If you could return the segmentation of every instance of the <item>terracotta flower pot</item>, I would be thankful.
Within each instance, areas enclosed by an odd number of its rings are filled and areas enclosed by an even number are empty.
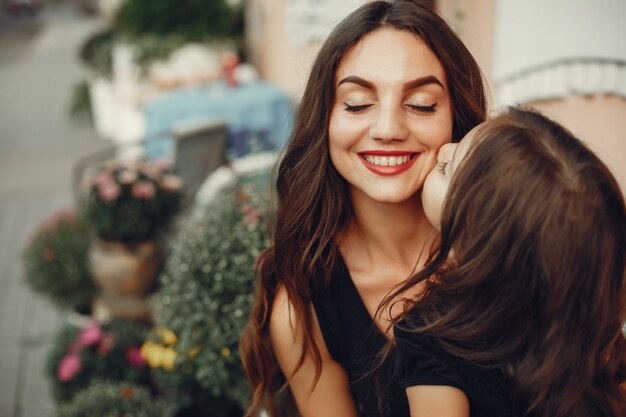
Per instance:
[[[141,319],[150,319],[151,314],[146,295],[153,287],[161,266],[162,254],[159,246],[154,240],[132,243],[107,241],[100,239],[95,239],[90,246],[88,254],[88,265],[91,273],[100,290],[100,294],[97,298],[94,305],[94,314],[101,319],[106,320],[112,318]]]

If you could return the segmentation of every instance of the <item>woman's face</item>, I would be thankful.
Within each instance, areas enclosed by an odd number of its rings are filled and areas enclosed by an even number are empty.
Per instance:
[[[459,144],[453,143],[444,144],[440,149],[438,154],[437,163],[425,180],[421,196],[424,210],[426,217],[436,230],[440,231],[442,213],[446,195],[452,179],[459,166],[466,156],[475,141],[477,126],[467,133],[463,140]]]
[[[386,203],[397,203],[409,200],[422,188],[425,178],[434,166],[439,148],[451,140],[453,121],[445,71],[439,60],[419,38],[410,32],[389,28],[380,28],[368,34],[342,58],[336,74],[336,96],[331,113],[329,127],[329,151],[333,164],[342,177],[349,183],[353,198],[358,197]]]

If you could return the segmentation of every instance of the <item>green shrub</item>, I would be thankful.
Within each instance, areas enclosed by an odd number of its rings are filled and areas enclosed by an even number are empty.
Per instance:
[[[132,384],[103,382],[99,381],[78,392],[69,403],[59,407],[57,417],[118,417],[122,416],[135,417],[161,417],[165,414],[161,403],[152,399],[148,391],[145,387]]]
[[[115,32],[111,29],[107,29],[96,33],[87,38],[81,47],[79,53],[81,60],[88,68],[98,75],[106,77],[110,77],[112,73],[112,51],[115,38]]]
[[[257,257],[269,244],[268,232],[269,200],[269,172],[265,171],[241,177],[231,186],[221,191],[215,201],[208,205],[202,219],[188,221],[173,241],[165,272],[160,276],[161,288],[154,298],[156,322],[160,329],[151,337],[152,347],[162,345],[153,351],[159,360],[161,347],[173,349],[176,355],[173,368],[165,370],[162,363],[152,358],[150,347],[144,355],[163,383],[175,393],[182,393],[197,398],[210,396],[244,405],[248,402],[248,384],[241,363],[238,347],[239,336],[247,321],[252,300],[255,275],[254,267]],[[164,337],[163,329],[172,333]]]
[[[92,119],[92,110],[87,81],[81,81],[74,85],[70,105],[69,112],[72,119],[77,122],[86,122],[91,123]]]
[[[95,322],[91,322],[82,328],[71,325],[66,325],[59,330],[53,345],[47,356],[45,372],[51,383],[53,397],[58,404],[71,400],[77,392],[96,381],[120,382],[142,384],[146,385],[150,383],[149,372],[140,354],[140,348],[146,337],[147,330],[144,326],[136,322],[121,320],[115,320],[101,326]]]
[[[92,237],[86,224],[76,216],[73,210],[64,210],[56,213],[46,220],[37,228],[24,249],[22,256],[24,267],[24,277],[27,283],[34,291],[47,297],[60,307],[73,309],[83,312],[88,311],[97,289],[87,268],[86,261],[87,253]]]
[[[230,7],[225,0],[126,0],[111,26],[92,35],[82,44],[79,54],[82,62],[97,75],[110,79],[112,72],[112,52],[114,43],[121,42],[134,46],[135,58],[142,69],[149,64],[157,59],[165,59],[175,50],[189,42],[203,42],[219,40],[225,40],[242,50],[244,46],[243,38],[244,22],[242,6]]]
[[[241,29],[237,14],[240,10],[235,11],[229,7],[225,0],[127,0],[120,10],[115,23],[123,31],[133,35],[143,35],[147,34],[164,35],[177,34],[188,41],[195,41],[213,38],[241,36],[241,33],[233,33]]]

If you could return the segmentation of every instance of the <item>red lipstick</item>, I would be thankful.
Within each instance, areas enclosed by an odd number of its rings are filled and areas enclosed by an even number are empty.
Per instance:
[[[358,153],[362,162],[366,168],[377,175],[388,176],[397,175],[411,168],[419,156],[419,153],[403,151],[390,151],[372,150],[370,151],[364,151]],[[409,158],[407,162],[402,163],[391,166],[378,164],[371,162],[366,159],[369,155],[371,161],[371,157],[388,158],[408,157]]]

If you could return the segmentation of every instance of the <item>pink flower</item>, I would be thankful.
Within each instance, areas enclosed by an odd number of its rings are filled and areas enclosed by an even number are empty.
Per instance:
[[[105,333],[103,338],[101,342],[98,347],[98,352],[101,356],[105,356],[110,352],[113,347],[115,340],[114,336],[109,333]]]
[[[97,322],[91,321],[88,325],[83,328],[80,333],[78,338],[80,347],[84,347],[91,346],[98,344],[104,339],[106,334],[100,327]]]
[[[135,198],[140,199],[149,199],[153,197],[155,193],[155,186],[151,182],[145,181],[140,181],[133,185],[132,189],[132,193]]]
[[[153,166],[157,169],[161,171],[169,170],[172,166],[172,162],[166,159],[158,159],[153,162]]]
[[[145,162],[144,162],[139,165],[139,170],[144,174],[150,178],[156,180],[158,180],[161,174],[161,172],[158,167],[151,163]]]
[[[136,181],[138,177],[137,172],[133,170],[128,169],[119,173],[117,176],[120,183],[127,185],[131,184]]]
[[[106,185],[111,184],[115,182],[113,177],[111,173],[106,171],[98,174],[95,179],[95,184],[100,185]]]
[[[107,202],[113,201],[119,197],[120,193],[120,188],[117,184],[112,182],[113,183],[99,183],[98,188],[99,194],[102,199]]]
[[[262,216],[262,212],[258,210],[253,209],[249,211],[248,211],[246,215],[243,220],[244,224],[247,225],[252,225],[257,223],[261,217]]]
[[[171,174],[167,174],[169,175],[165,175],[161,181],[160,185],[163,190],[167,192],[173,192],[177,191],[181,189],[183,185],[183,181],[179,176]]]
[[[143,367],[146,365],[146,361],[143,357],[140,352],[140,347],[136,346],[133,346],[126,349],[125,355],[126,359],[131,366],[136,367]]]
[[[62,359],[58,366],[57,371],[57,378],[61,383],[67,382],[74,378],[77,373],[82,369],[82,362],[79,356],[75,353],[69,353]]]

